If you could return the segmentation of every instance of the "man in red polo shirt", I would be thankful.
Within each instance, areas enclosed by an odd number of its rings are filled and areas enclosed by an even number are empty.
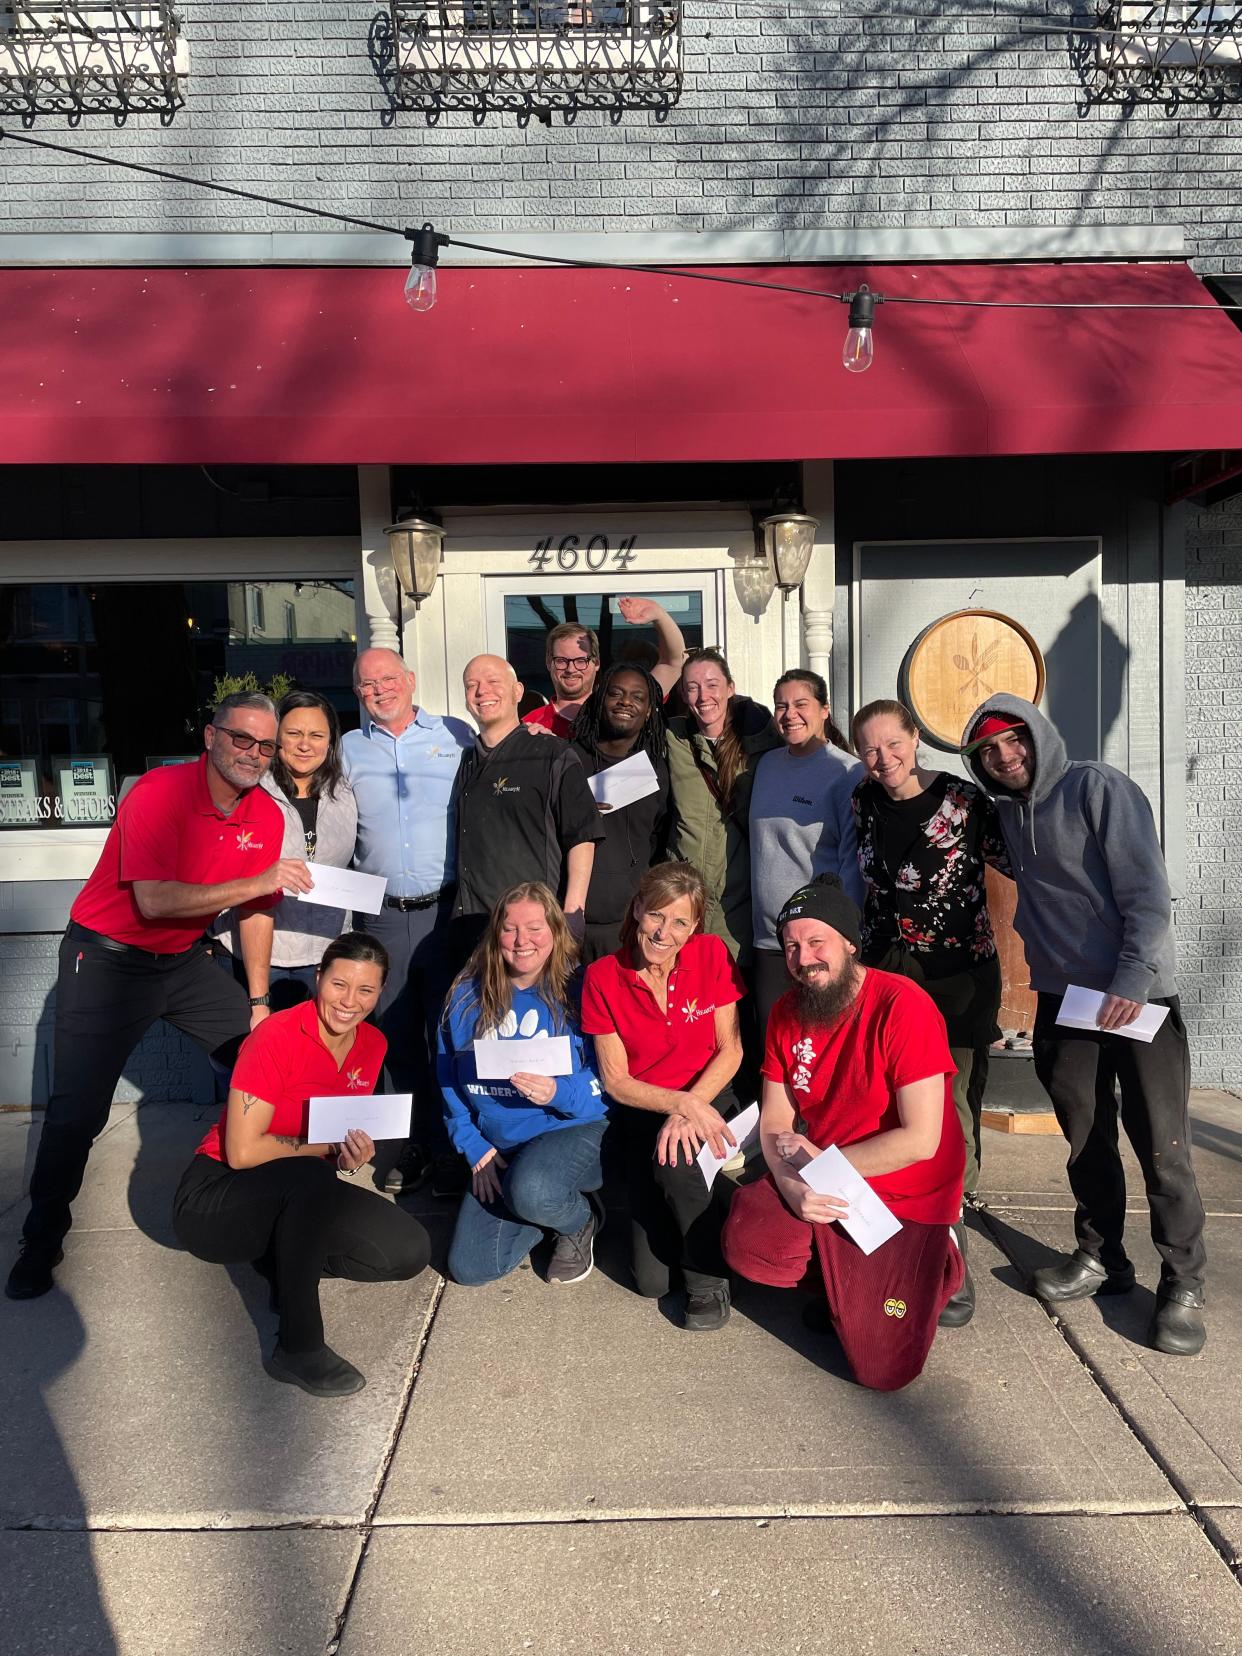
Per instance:
[[[831,1320],[856,1380],[874,1390],[898,1390],[922,1372],[938,1326],[967,1322],[974,1304],[956,1223],[960,1215],[966,1150],[951,1095],[952,1062],[943,1018],[925,991],[908,979],[859,965],[859,912],[835,876],[826,874],[788,899],[776,922],[794,987],[777,1001],[768,1024],[760,1134],[768,1175],[737,1192],[722,1237],[725,1259],[741,1276],[774,1286],[793,1287],[800,1283],[817,1254]],[[838,1223],[849,1211],[842,1199],[813,1191],[799,1171],[828,1147],[836,1145],[901,1223],[901,1230],[867,1255]]]
[[[256,786],[276,749],[276,709],[266,696],[242,692],[222,700],[204,734],[205,752],[197,763],[158,768],[141,777],[122,803],[94,871],[71,908],[70,924],[60,947],[54,1030],[54,1081],[30,1184],[31,1207],[23,1229],[22,1249],[5,1286],[8,1298],[31,1299],[49,1291],[93,1141],[106,1123],[114,1091],[130,1053],[157,1019],[164,1018],[209,1053],[245,1034],[266,1008],[252,1010],[241,987],[213,964],[202,942],[205,929],[220,911],[240,906],[243,956],[248,929],[270,924],[263,911],[275,906],[283,890],[308,891],[311,882],[305,862],[280,858],[284,822],[274,801]]]

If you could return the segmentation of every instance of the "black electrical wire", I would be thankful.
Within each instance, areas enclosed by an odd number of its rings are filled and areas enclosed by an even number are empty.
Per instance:
[[[844,303],[853,298],[852,293],[805,288],[797,285],[721,275],[678,266],[635,264],[537,253],[459,239],[437,231],[438,245],[455,247],[506,260],[531,262],[563,268],[604,270],[624,274],[661,276]],[[117,167],[299,213],[408,239],[410,233],[406,229],[203,179],[33,137],[0,127],[0,138]],[[1242,312],[1242,304],[1193,304],[1184,302],[1026,301],[935,298],[909,295],[888,295],[876,292],[874,302],[965,309],[1005,309],[1059,311],[1201,311]]]

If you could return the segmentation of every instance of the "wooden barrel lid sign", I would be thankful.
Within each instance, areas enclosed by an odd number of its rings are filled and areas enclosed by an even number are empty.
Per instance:
[[[957,751],[969,716],[990,696],[1001,691],[1014,694],[1039,705],[1046,685],[1043,656],[1031,634],[1015,620],[995,611],[968,609],[939,618],[918,636],[901,665],[901,694],[928,743],[945,751]]]

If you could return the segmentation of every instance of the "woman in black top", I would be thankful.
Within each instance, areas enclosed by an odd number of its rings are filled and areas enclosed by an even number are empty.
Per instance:
[[[974,1194],[979,1178],[979,1123],[967,1099],[974,1051],[995,1039],[1001,988],[1000,969],[986,901],[985,863],[1011,875],[1002,834],[992,802],[972,783],[946,772],[926,769],[918,763],[919,731],[909,710],[900,702],[884,700],[863,707],[853,721],[853,738],[867,776],[853,793],[858,855],[866,890],[862,932],[864,964],[912,978],[927,991],[944,1017],[955,1064],[954,1097],[967,1148],[965,1194]]]
[[[644,872],[664,857],[667,836],[669,781],[666,734],[662,715],[663,693],[651,673],[633,661],[616,662],[602,673],[575,722],[573,745],[579,750],[589,779],[619,763],[645,754],[655,774],[655,787],[650,793],[614,810],[600,806],[605,838],[597,847],[585,907],[585,933],[579,949],[584,967],[618,949],[621,925]]]

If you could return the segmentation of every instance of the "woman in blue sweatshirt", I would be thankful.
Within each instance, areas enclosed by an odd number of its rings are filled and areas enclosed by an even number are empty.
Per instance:
[[[459,1284],[482,1285],[514,1271],[547,1230],[557,1234],[547,1279],[560,1285],[580,1281],[593,1270],[593,1242],[602,1224],[600,1147],[607,1124],[607,1107],[594,1066],[593,1052],[581,1033],[576,1002],[576,945],[551,889],[533,881],[510,888],[495,904],[484,936],[451,988],[438,1038],[438,1073],[449,1136],[472,1168],[472,1189],[463,1197],[449,1254],[449,1273]],[[571,1074],[554,1076],[516,1070],[506,1081],[478,1079],[474,1043],[484,1037],[517,1043],[549,1035],[568,1039]]]

